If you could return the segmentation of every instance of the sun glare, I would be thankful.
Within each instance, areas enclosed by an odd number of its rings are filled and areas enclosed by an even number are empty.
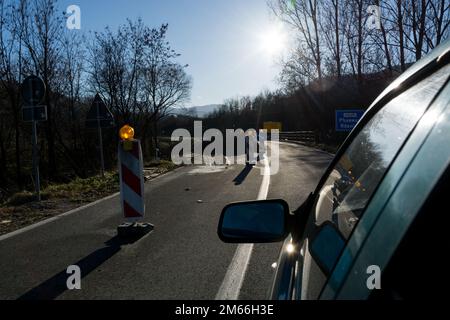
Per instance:
[[[286,35],[283,29],[279,26],[275,26],[267,30],[260,35],[260,48],[263,53],[272,58],[280,54],[285,49],[286,45]]]

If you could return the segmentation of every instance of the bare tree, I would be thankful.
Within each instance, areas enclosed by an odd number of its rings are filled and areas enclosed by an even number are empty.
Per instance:
[[[80,157],[82,146],[81,141],[82,137],[79,133],[83,130],[84,123],[79,115],[83,97],[85,81],[84,77],[86,52],[83,45],[85,42],[83,38],[79,33],[67,30],[61,35],[60,42],[61,51],[59,64],[56,66],[58,81],[55,80],[54,89],[54,103],[59,106],[53,110],[54,119],[57,125],[54,127],[57,144],[57,150],[65,160],[65,163],[70,165],[77,175],[84,176],[85,172],[83,167],[80,163]]]
[[[392,75],[393,70],[391,50],[388,40],[388,32],[386,29],[386,19],[383,13],[387,12],[386,8],[382,6],[380,0],[375,0],[375,4],[380,8],[380,15],[381,13],[380,22],[380,30],[373,29],[371,34],[374,44],[378,46],[383,50],[386,61],[386,65],[389,72]]]
[[[83,44],[85,43],[84,39],[78,34],[70,32],[71,33],[66,32],[61,39],[61,46],[62,50],[61,54],[60,75],[60,93],[69,100],[69,112],[71,120],[75,120],[76,106],[81,101],[83,80],[83,73],[86,67],[84,62],[86,55]]]
[[[188,100],[190,96],[191,84],[191,79],[186,73],[182,65],[175,63],[170,63],[160,66],[149,66],[146,73],[146,83],[145,87],[148,97],[148,101],[146,104],[145,111],[149,112],[150,119],[158,120],[170,113],[175,106],[180,105]]]
[[[145,40],[148,36],[150,30],[140,19],[136,22],[128,21],[126,25],[121,25],[116,33],[113,32],[107,27],[104,32],[96,33],[90,49],[90,80],[94,92],[100,92],[105,98],[110,107],[116,114],[121,122],[137,122],[136,118],[140,107],[139,95],[142,82],[142,73],[144,62],[144,44]]]
[[[365,0],[346,0],[346,7],[348,8],[346,12],[345,19],[347,22],[346,28],[347,52],[347,57],[352,67],[353,73],[358,77],[356,78],[361,82],[364,71],[365,58],[367,49],[366,45],[366,41],[368,30],[365,25],[365,20],[367,4]]]
[[[168,25],[164,24],[159,28],[149,28],[139,19],[136,23],[128,20],[128,24],[120,27],[117,34],[108,29],[95,35],[94,43],[91,47],[91,66],[90,77],[94,90],[103,94],[111,107],[123,122],[132,122],[139,126],[144,139],[149,130],[153,130],[155,139],[156,134],[157,122],[170,112],[171,108],[185,102],[189,97],[191,86],[191,79],[185,72],[185,67],[173,61],[179,55],[172,50],[166,39]]]
[[[309,53],[309,59],[314,60],[316,72],[319,82],[322,78],[322,52],[320,34],[321,33],[319,20],[321,16],[319,0],[297,1],[274,0],[269,2],[269,6],[276,16],[289,25],[298,31],[298,49],[303,50]]]
[[[12,116],[12,120],[14,128],[15,146],[15,155],[16,181],[19,188],[22,188],[21,152],[20,137],[20,93],[18,89],[18,84],[22,82],[22,73],[24,57],[23,48],[23,43],[28,21],[28,10],[27,2],[23,0],[15,2],[0,0],[0,58],[0,79],[2,88],[6,94]]]
[[[415,54],[415,60],[418,61],[426,51],[424,51],[424,45],[426,38],[426,28],[427,18],[426,20],[427,9],[429,1],[425,0],[405,0],[404,7],[408,18],[405,24],[406,26],[405,35],[407,39],[409,44],[407,48]]]
[[[324,12],[325,18],[321,20],[321,29],[323,32],[323,36],[328,49],[331,54],[331,58],[335,63],[335,73],[339,79],[342,74],[342,63],[341,59],[342,49],[342,41],[341,43],[342,35],[341,25],[342,23],[341,18],[342,0],[327,0],[322,3],[324,7],[321,12]]]
[[[60,43],[60,38],[63,28],[63,15],[58,13],[56,5],[57,0],[34,0],[30,8],[30,18],[24,39],[24,44],[28,50],[27,59],[31,63],[25,66],[29,71],[27,72],[41,76],[46,87],[46,94],[44,100],[47,107],[47,114],[48,118],[45,124],[46,134],[48,149],[48,172],[50,178],[56,178],[58,170],[55,149],[55,125],[53,110],[55,107],[53,99],[54,90],[58,83],[58,70],[57,66],[59,61],[61,48]]]
[[[145,43],[145,62],[143,90],[145,97],[142,111],[146,118],[146,124],[153,123],[153,135],[156,149],[158,145],[157,137],[158,129],[158,121],[170,113],[172,108],[185,102],[189,99],[192,85],[192,78],[186,74],[185,69],[187,65],[183,66],[173,61],[173,59],[179,56],[169,45],[166,39],[167,23],[158,29],[152,29]]]
[[[281,62],[282,66],[282,69],[279,76],[279,81],[285,89],[286,93],[294,93],[297,89],[307,85],[307,84],[315,79],[317,75],[315,71],[314,62],[309,56],[305,55],[304,50],[300,47],[296,47],[290,54],[287,58]]]
[[[403,11],[402,0],[396,0],[396,17],[398,32],[398,39],[399,53],[401,69],[402,71],[406,70],[405,48],[404,33],[404,22]]]
[[[427,20],[429,21],[429,28],[425,34],[426,39],[428,47],[432,49],[441,43],[442,39],[446,38],[449,32],[450,16],[450,6],[446,0],[429,0],[428,4],[429,4],[427,16]]]

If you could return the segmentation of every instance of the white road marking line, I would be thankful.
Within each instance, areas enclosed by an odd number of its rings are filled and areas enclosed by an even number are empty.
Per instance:
[[[254,244],[239,244],[226,273],[222,283],[215,298],[217,300],[238,300],[240,292],[246,273],[250,260]],[[268,194],[270,182],[270,166],[267,157],[264,157],[263,161],[264,167],[262,168],[263,172],[263,178],[258,195],[257,200],[265,200]]]

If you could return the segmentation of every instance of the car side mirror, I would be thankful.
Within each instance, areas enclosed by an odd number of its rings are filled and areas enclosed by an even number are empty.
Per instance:
[[[312,238],[309,247],[309,252],[320,268],[326,275],[330,274],[337,262],[345,246],[346,241],[342,235],[333,223],[327,221],[318,228]]]
[[[226,206],[222,211],[219,222],[218,231],[219,238],[223,241],[229,243],[266,243],[283,241],[288,235],[288,227],[291,217],[288,204],[283,200],[264,200],[262,201],[254,201],[233,203]]]

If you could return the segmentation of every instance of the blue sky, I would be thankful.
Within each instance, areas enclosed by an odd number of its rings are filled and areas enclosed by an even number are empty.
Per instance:
[[[163,23],[169,23],[168,39],[175,50],[181,54],[178,62],[189,65],[188,72],[193,78],[193,87],[190,105],[201,105],[221,103],[227,98],[245,95],[255,95],[265,89],[274,89],[278,86],[275,79],[280,69],[277,59],[281,50],[266,50],[269,33],[278,38],[279,24],[270,12],[265,0],[146,0],[111,1],[103,0],[64,0],[60,2],[63,11],[70,4],[78,5],[81,9],[81,31],[101,30],[107,25],[114,28],[125,22],[127,17],[133,19],[141,17],[148,26],[156,27]]]

